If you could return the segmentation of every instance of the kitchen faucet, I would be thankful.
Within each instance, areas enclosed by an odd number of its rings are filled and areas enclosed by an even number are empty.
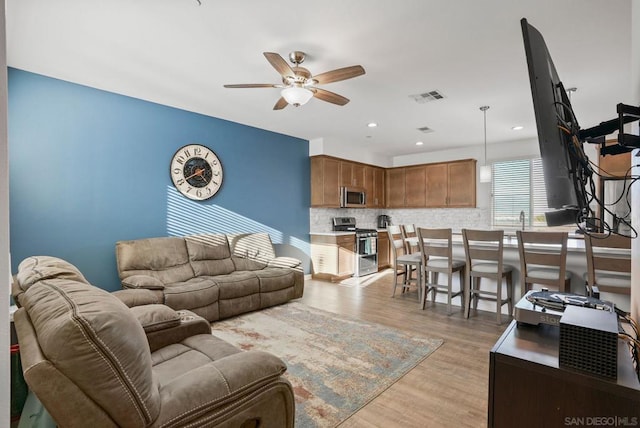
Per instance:
[[[520,212],[519,219],[521,223],[521,225],[523,232],[525,229],[525,212],[523,210]]]

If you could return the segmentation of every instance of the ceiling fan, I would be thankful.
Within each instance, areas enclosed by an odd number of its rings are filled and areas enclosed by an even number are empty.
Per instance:
[[[280,110],[290,104],[296,107],[306,104],[312,97],[341,106],[348,103],[349,99],[335,93],[315,87],[316,85],[336,82],[356,77],[365,74],[364,67],[357,65],[333,70],[313,76],[309,70],[299,65],[305,60],[306,54],[300,51],[294,51],[289,54],[289,59],[293,65],[292,68],[278,53],[264,52],[264,56],[282,77],[282,84],[233,84],[223,85],[227,88],[282,88],[281,96],[274,106],[273,110]]]

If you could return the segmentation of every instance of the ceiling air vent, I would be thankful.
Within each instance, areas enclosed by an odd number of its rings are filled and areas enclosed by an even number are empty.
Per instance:
[[[424,126],[416,129],[423,133],[433,133],[434,131],[434,130],[428,127]]]
[[[412,98],[418,103],[425,103],[440,100],[446,97],[438,90],[432,90],[434,91],[430,91],[420,94],[414,95],[410,95],[410,98]]]

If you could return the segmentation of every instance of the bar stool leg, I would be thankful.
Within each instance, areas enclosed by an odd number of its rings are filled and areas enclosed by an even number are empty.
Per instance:
[[[496,307],[497,305],[496,312],[496,317],[497,323],[498,325],[502,324],[502,316],[501,312],[502,304],[502,293],[503,281],[502,277],[496,279]]]
[[[513,317],[514,308],[513,289],[512,272],[508,271],[506,275],[507,287],[508,304],[509,310],[509,315]]]

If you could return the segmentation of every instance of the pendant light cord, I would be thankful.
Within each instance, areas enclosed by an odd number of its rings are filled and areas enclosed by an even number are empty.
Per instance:
[[[486,167],[487,163],[487,147],[486,126],[486,111],[491,107],[487,106],[483,106],[479,108],[481,109],[479,110],[483,111],[484,117],[484,164]]]

